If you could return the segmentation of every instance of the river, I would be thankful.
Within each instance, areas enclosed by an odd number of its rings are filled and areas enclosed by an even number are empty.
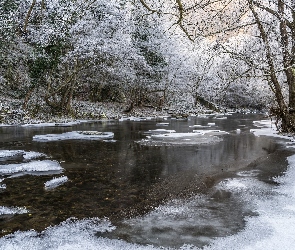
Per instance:
[[[288,166],[287,157],[294,153],[285,147],[285,140],[262,136],[256,136],[249,130],[255,128],[253,121],[263,119],[263,115],[253,114],[234,114],[225,116],[216,116],[190,117],[186,119],[174,119],[168,118],[109,121],[83,122],[66,126],[12,126],[0,127],[0,232],[2,243],[14,246],[21,249],[23,243],[32,238],[39,239],[35,249],[46,249],[53,240],[47,235],[50,230],[71,230],[69,225],[82,228],[78,233],[80,237],[86,229],[92,232],[95,223],[104,229],[94,231],[93,238],[107,240],[112,246],[118,239],[121,245],[109,249],[139,249],[144,246],[179,248],[184,247],[205,247],[217,238],[229,237],[243,231],[249,218],[258,217],[256,206],[248,201],[255,190],[262,190],[266,195],[272,195],[272,189],[278,185],[274,178],[283,174]],[[73,139],[58,138],[58,135],[74,131],[98,131],[114,137],[99,140],[83,138]],[[185,137],[199,131],[211,131],[204,141],[200,141],[200,137]],[[182,133],[181,137],[163,138],[161,134],[170,132]],[[240,194],[250,182],[253,189],[250,193]],[[25,237],[21,232],[31,232],[32,228],[36,234]],[[11,238],[17,239],[21,233],[23,241],[17,240],[13,243],[8,243]],[[50,135],[50,140],[38,140],[39,136]],[[59,249],[75,249],[74,244],[68,242],[69,247]],[[53,180],[62,181],[55,186],[50,186]],[[91,249],[92,243],[81,241]],[[42,241],[44,235],[49,238]]]

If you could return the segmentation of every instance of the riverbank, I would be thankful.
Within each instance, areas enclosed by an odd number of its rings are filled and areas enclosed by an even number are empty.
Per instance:
[[[87,120],[110,119],[118,119],[130,117],[164,117],[162,116],[186,117],[190,115],[195,115],[206,112],[206,108],[200,105],[192,107],[177,105],[170,107],[164,107],[160,109],[157,109],[153,107],[135,107],[129,112],[126,111],[126,105],[122,103],[100,102],[95,103],[86,101],[74,101],[72,104],[72,110],[68,115],[52,114],[48,106],[43,103],[34,104],[29,105],[27,109],[22,109],[22,100],[1,97],[0,104],[0,124],[5,125],[12,125],[31,124],[49,122],[61,123],[77,121],[78,120]]]

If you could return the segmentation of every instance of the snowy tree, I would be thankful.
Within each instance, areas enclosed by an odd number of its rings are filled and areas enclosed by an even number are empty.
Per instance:
[[[241,64],[237,67],[242,68],[244,73],[240,76],[254,77],[261,82],[267,82],[270,89],[274,94],[277,106],[272,109],[281,123],[281,131],[295,131],[295,109],[294,55],[295,47],[294,40],[295,35],[294,26],[295,10],[294,1],[290,0],[283,1],[281,0],[273,1],[255,0],[234,0],[202,1],[178,0],[172,3],[164,1],[151,1],[139,0],[150,14],[166,15],[174,21],[173,25],[182,30],[183,34],[193,41],[198,37],[206,37],[207,39],[216,41],[216,46],[221,48],[235,60],[240,58]],[[237,51],[232,50],[228,40],[239,40],[242,35],[252,47],[244,43],[239,46],[243,47]],[[287,87],[288,92],[286,96],[284,91]],[[162,7],[165,6],[166,10]]]

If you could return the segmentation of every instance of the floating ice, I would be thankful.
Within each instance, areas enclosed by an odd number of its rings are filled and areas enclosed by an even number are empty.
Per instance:
[[[38,158],[46,156],[45,154],[37,152],[32,151],[14,150],[0,150],[0,158],[7,158],[11,157],[18,156],[22,155],[24,159],[29,160]]]
[[[58,162],[49,160],[45,160],[43,161],[33,161],[25,163],[16,164],[0,165],[0,174],[5,174],[3,175],[12,174],[31,174],[36,173],[41,174],[42,172],[55,171],[59,171],[63,170],[63,169]]]
[[[62,177],[57,177],[44,183],[45,187],[46,190],[53,189],[67,182],[68,181],[68,177],[66,176],[60,176]]]
[[[169,146],[178,145],[190,145],[209,144],[216,143],[221,141],[222,139],[216,136],[211,135],[208,133],[209,134],[193,133],[160,133],[156,134],[152,134],[147,138],[149,139],[144,139],[138,142],[142,145],[151,146],[160,146],[165,145]]]
[[[21,214],[28,213],[28,210],[26,208],[16,207],[8,207],[0,206],[0,215],[6,215],[17,214]],[[1,246],[0,244],[0,248],[1,250]]]
[[[161,129],[157,129],[153,130],[150,130],[144,133],[147,134],[165,134],[174,133],[177,131],[173,130]]]
[[[247,177],[253,177],[258,176],[261,171],[259,170],[255,170],[255,169],[253,170],[245,171],[241,171],[237,173],[238,176]]]
[[[23,158],[27,160],[35,159],[39,158],[44,157],[47,155],[39,152],[31,151],[26,152],[28,151],[24,151],[24,153]]]
[[[170,123],[166,123],[162,122],[163,123],[157,123],[156,126],[168,126],[169,124]]]
[[[6,184],[1,184],[2,183],[4,179],[0,179],[0,185],[0,189],[6,189]]]
[[[201,125],[195,124],[197,125],[188,126],[191,128],[208,128],[212,126],[207,125]]]
[[[206,134],[211,135],[220,135],[229,134],[229,133],[224,131],[218,130],[193,130],[193,133],[196,133],[204,135]]]
[[[33,137],[33,141],[46,142],[52,141],[67,140],[100,140],[111,139],[115,136],[113,132],[108,132],[88,131],[71,131],[73,132],[68,132],[60,134],[52,134],[40,135],[36,135]]]
[[[25,153],[24,152],[23,150],[0,150],[0,158],[12,157],[17,155],[21,155]]]

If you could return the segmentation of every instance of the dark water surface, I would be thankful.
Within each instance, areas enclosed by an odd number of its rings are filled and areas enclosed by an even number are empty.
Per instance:
[[[169,126],[162,127],[156,125],[164,120],[132,121],[102,121],[78,124],[71,127],[0,127],[0,149],[34,151],[44,153],[52,160],[58,161],[64,169],[62,174],[30,175],[4,179],[7,189],[0,191],[0,206],[15,207],[26,207],[30,212],[26,214],[16,215],[0,215],[0,236],[19,230],[35,229],[41,231],[51,225],[55,225],[71,217],[81,218],[90,217],[108,217],[118,227],[112,234],[102,236],[118,238],[137,243],[177,247],[189,243],[201,246],[207,243],[209,238],[233,234],[244,227],[244,216],[251,215],[251,209],[245,208],[245,204],[232,202],[228,193],[216,191],[214,187],[220,180],[234,176],[240,171],[255,170],[259,180],[272,184],[272,177],[279,175],[286,169],[286,156],[291,154],[283,148],[279,142],[268,137],[255,137],[250,131],[253,126],[253,120],[263,119],[263,115],[235,115],[223,119],[192,117],[186,120],[165,119]],[[188,146],[146,146],[136,142],[146,138],[146,131],[160,128],[173,129],[177,132],[192,132],[194,124],[206,125],[209,123],[216,123],[211,129],[225,130],[230,134],[220,135],[223,140],[217,143]],[[38,142],[31,140],[34,135],[69,132],[77,130],[114,132],[114,141],[72,140],[49,142]],[[164,226],[157,225],[157,217],[153,213],[153,208],[162,204],[167,204],[179,210],[184,204],[190,215],[175,216]],[[63,175],[68,176],[68,182],[52,190],[44,190],[44,182]],[[20,162],[23,160],[17,157],[0,161],[1,165]],[[195,195],[200,195],[201,199],[194,199]],[[192,215],[192,211],[198,211],[198,214]],[[174,229],[173,223],[177,226],[181,229]]]

